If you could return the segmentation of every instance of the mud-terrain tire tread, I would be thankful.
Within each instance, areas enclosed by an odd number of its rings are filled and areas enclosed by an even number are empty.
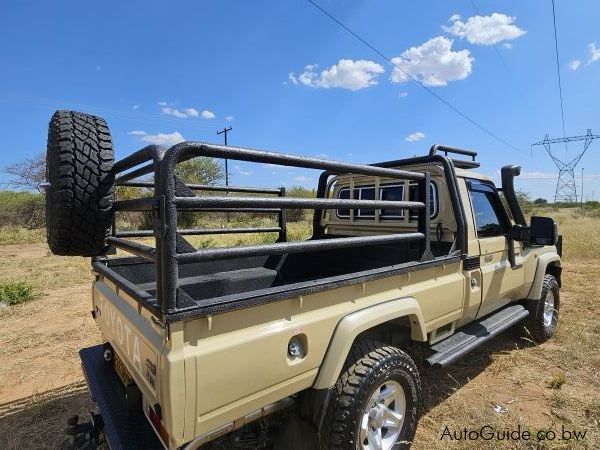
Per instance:
[[[46,191],[46,220],[48,245],[53,253],[59,255],[84,256],[94,256],[105,252],[107,248],[106,239],[110,231],[113,218],[114,184],[114,176],[112,172],[114,161],[114,150],[108,126],[102,118],[73,111],[55,111],[49,125],[46,164],[46,174],[49,185]]]
[[[374,340],[365,340],[355,343],[352,347],[336,384],[325,416],[321,433],[321,449],[326,450],[356,450],[355,435],[364,407],[364,403],[369,399],[372,390],[385,380],[388,373],[401,377],[400,381],[405,391],[407,402],[406,416],[399,442],[393,449],[409,449],[415,433],[422,401],[421,383],[416,365],[409,355],[395,347]]]
[[[526,327],[535,342],[540,343],[544,342],[552,337],[556,331],[558,323],[558,317],[560,306],[560,292],[558,283],[555,277],[550,274],[546,274],[543,279],[542,286],[541,295],[539,300],[528,300],[527,307],[530,312],[526,323]],[[550,327],[545,327],[543,318],[544,308],[544,301],[548,290],[553,290],[555,303],[554,308],[556,310],[555,317]]]

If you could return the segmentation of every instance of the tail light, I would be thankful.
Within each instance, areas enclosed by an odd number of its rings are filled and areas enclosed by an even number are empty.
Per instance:
[[[147,416],[152,426],[162,442],[165,447],[168,447],[169,437],[168,433],[164,427],[162,423],[161,418],[152,406],[147,405]],[[155,405],[160,408],[159,404]]]

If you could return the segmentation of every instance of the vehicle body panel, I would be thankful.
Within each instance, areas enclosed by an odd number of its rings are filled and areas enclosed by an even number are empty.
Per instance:
[[[489,177],[456,168],[459,195],[466,217],[467,244],[464,255],[456,255],[431,266],[415,266],[406,272],[301,295],[290,294],[275,301],[164,324],[104,276],[99,274],[94,289],[94,307],[102,312],[96,319],[106,339],[113,345],[138,384],[146,402],[151,405],[159,404],[164,425],[170,436],[169,448],[176,448],[222,427],[235,427],[244,417],[253,417],[262,408],[308,388],[327,389],[335,383],[353,341],[360,333],[378,325],[403,318],[410,327],[409,334],[414,341],[433,341],[438,330],[450,326],[450,334],[457,328],[512,301],[528,298],[539,298],[542,279],[548,264],[561,264],[554,246],[530,248],[515,242],[517,266],[512,268],[508,260],[509,239],[505,236],[478,239],[475,229],[475,221],[465,177],[490,183]],[[416,224],[408,214],[395,221],[387,220],[375,211],[372,221],[361,220],[352,213],[346,218],[339,215],[337,210],[329,210],[320,216],[324,233],[337,236],[356,236],[414,231]],[[436,244],[452,251],[456,239],[457,227],[442,169],[437,166],[427,166],[436,185],[437,210],[430,224],[430,235],[436,237]],[[332,197],[338,196],[341,190],[371,185],[376,193],[390,182],[384,178],[340,175],[330,182]],[[290,357],[287,346],[293,337],[304,343],[305,355],[299,358]],[[146,360],[157,367],[154,378],[147,373]],[[404,201],[410,194],[410,183],[403,186]],[[466,259],[473,259],[475,268],[465,267]],[[424,169],[418,164],[410,170]]]

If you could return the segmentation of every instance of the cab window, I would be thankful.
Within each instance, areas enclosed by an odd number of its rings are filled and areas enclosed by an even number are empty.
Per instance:
[[[380,199],[387,201],[403,201],[405,184],[385,184],[380,187]],[[367,185],[354,187],[354,199],[371,200],[375,200],[375,189],[373,185]],[[430,197],[430,216],[432,219],[436,217],[439,209],[438,200],[438,191],[437,184],[431,180]],[[384,220],[389,219],[396,219],[404,217],[404,210],[396,208],[384,208],[380,210],[380,218]],[[354,210],[354,219],[373,219],[375,215],[375,209],[370,209],[361,208]],[[412,201],[416,201],[418,196],[417,183],[410,183],[409,188],[408,199]],[[343,188],[338,191],[337,197],[340,199],[350,199],[350,190],[347,188]],[[339,209],[335,211],[338,218],[349,218],[350,214],[350,209]],[[410,217],[411,221],[416,220],[418,215],[414,212]]]
[[[468,182],[478,239],[482,238],[498,236],[502,236],[507,234],[508,226],[506,215],[497,192],[494,187],[488,184],[475,181]]]

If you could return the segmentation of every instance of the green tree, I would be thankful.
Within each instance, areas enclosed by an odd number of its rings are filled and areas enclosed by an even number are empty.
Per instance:
[[[175,173],[180,179],[186,183],[213,185],[224,179],[224,170],[217,160],[207,157],[197,157],[181,163],[176,166]]]
[[[215,185],[224,179],[224,170],[217,160],[207,157],[197,157],[178,164],[175,169],[175,174],[184,182],[190,184],[194,184]],[[178,212],[178,223],[181,228],[194,228],[198,223],[198,215],[192,212]]]

